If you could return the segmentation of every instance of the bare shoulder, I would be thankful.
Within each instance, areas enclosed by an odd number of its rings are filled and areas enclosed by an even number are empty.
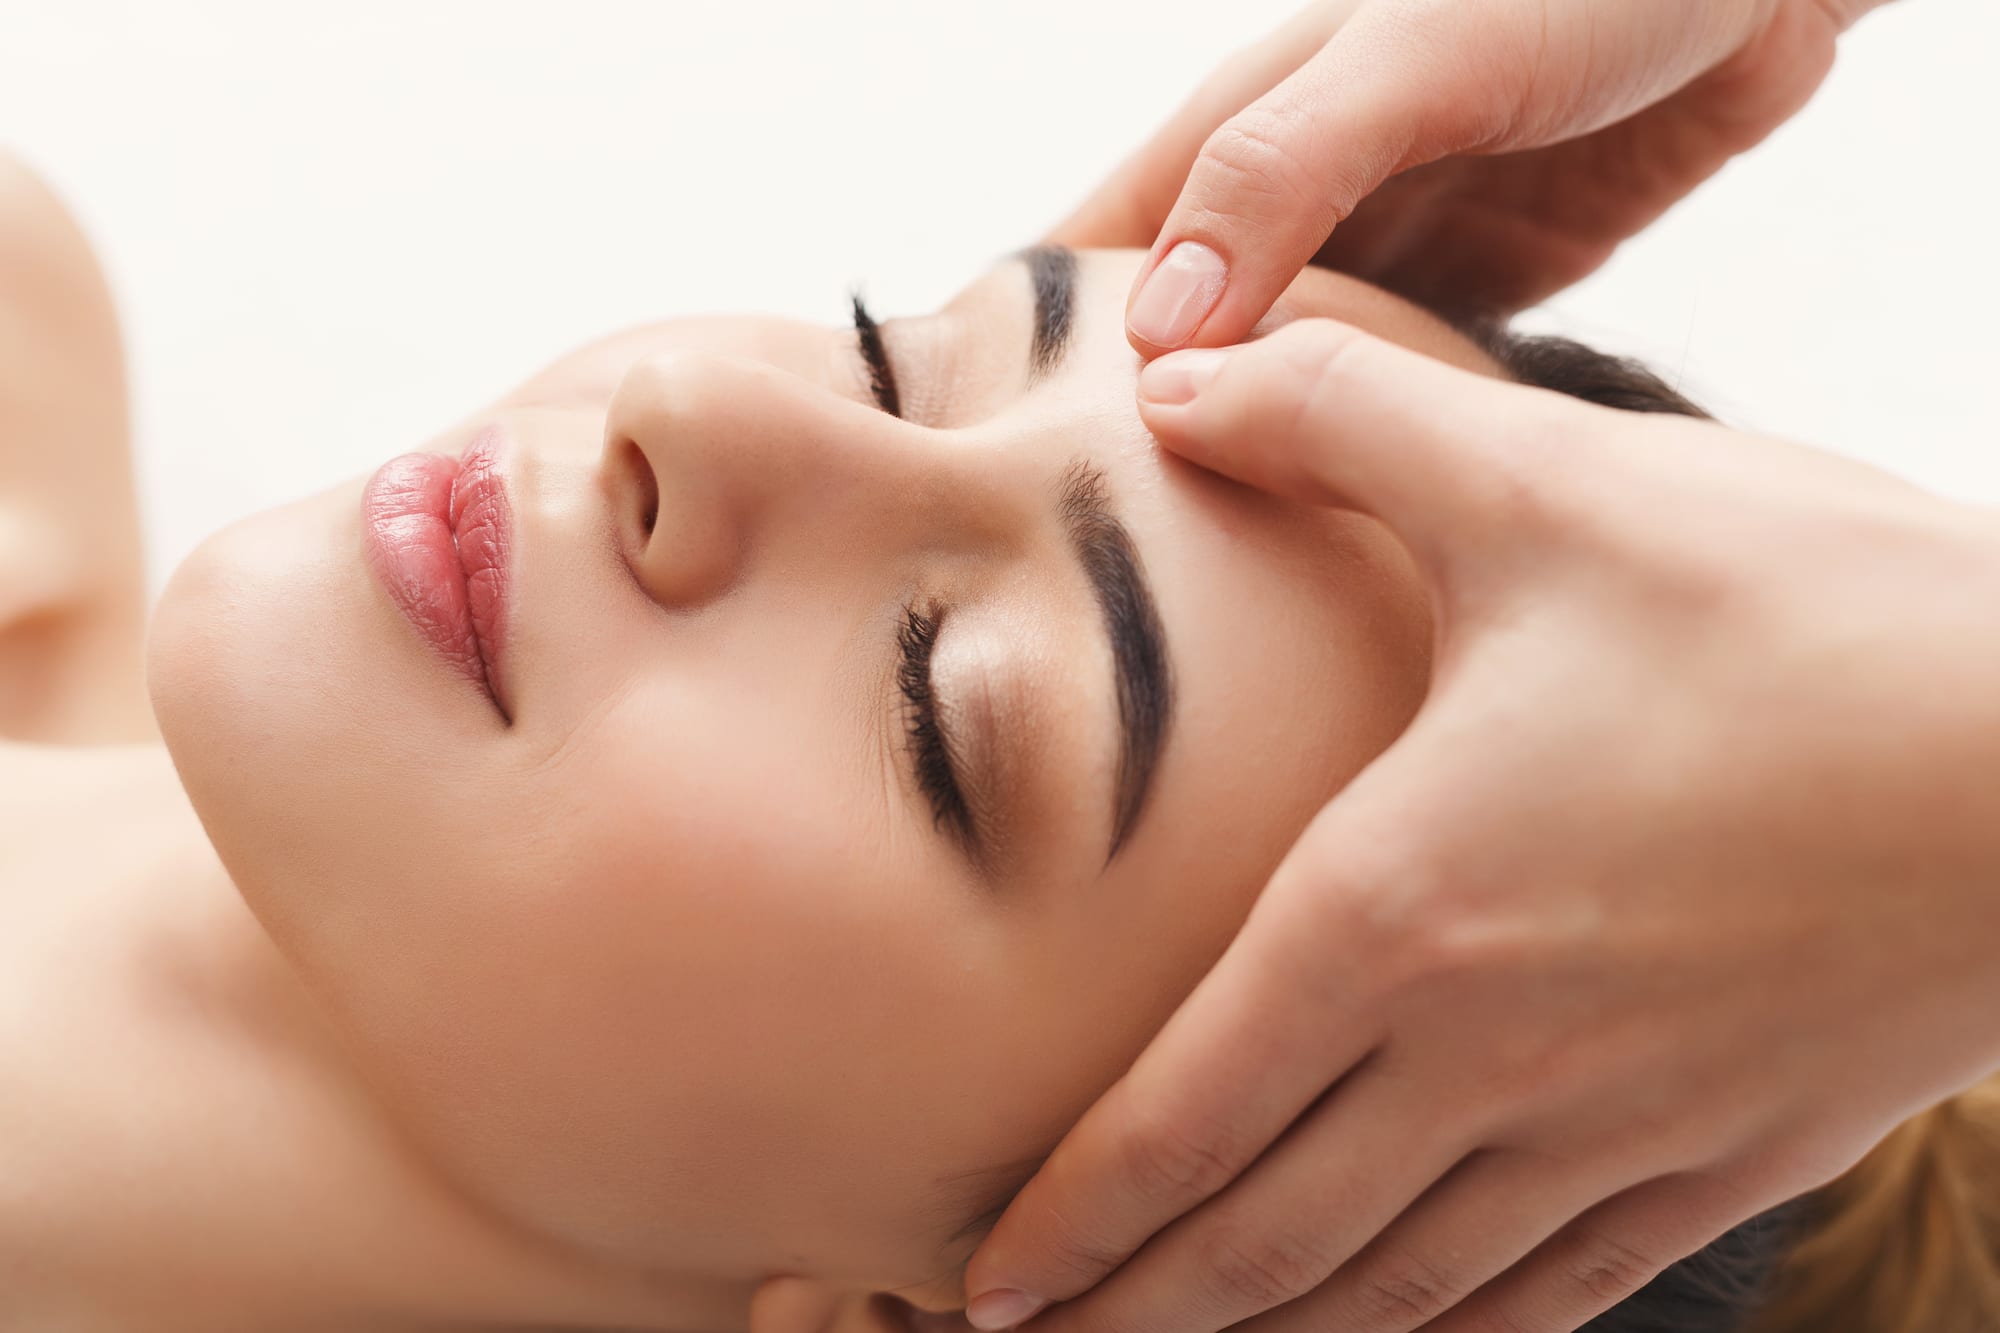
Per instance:
[[[143,683],[144,588],[143,551],[131,461],[123,357],[116,315],[105,277],[79,224],[46,183],[18,159],[0,151],[0,735],[55,742],[142,739],[151,731]]]
[[[74,217],[46,181],[18,157],[0,148],[0,282],[9,301],[37,307],[66,332],[116,336],[109,298],[95,255]]]

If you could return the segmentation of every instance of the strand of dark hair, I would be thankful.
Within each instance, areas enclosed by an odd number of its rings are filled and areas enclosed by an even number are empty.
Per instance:
[[[1633,358],[1610,355],[1564,336],[1519,334],[1498,321],[1480,320],[1459,325],[1460,331],[1502,366],[1515,380],[1604,406],[1635,412],[1675,414],[1713,420],[1711,414],[1669,385],[1645,364]]]

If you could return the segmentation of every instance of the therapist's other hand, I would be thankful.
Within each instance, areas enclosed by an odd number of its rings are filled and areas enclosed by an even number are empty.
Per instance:
[[[1227,63],[1050,238],[1074,245],[1153,247],[1128,303],[1128,336],[1143,356],[1184,345],[1217,346],[1241,340],[1301,269],[1314,258],[1433,307],[1467,313],[1512,313],[1594,271],[1618,245],[1803,106],[1831,66],[1836,35],[1881,0],[1325,0]]]
[[[1304,320],[1241,347],[1167,355],[1141,373],[1141,411],[1157,438],[1186,457],[1274,493],[1369,511],[1400,535],[1425,575],[1438,625],[1432,687],[1406,733],[1325,807],[1279,867],[1224,956],[1124,1076],[1089,1110],[1009,1207],[966,1270],[972,1316],[992,1316],[999,1288],[1063,1302],[1028,1322],[1029,1333],[1204,1333],[1241,1324],[1260,1333],[1572,1330],[1740,1221],[1832,1179],[1903,1119],[2000,1068],[2000,514],[1940,498],[1857,463],[1689,418],[1630,414],[1463,372],[1326,320]]]

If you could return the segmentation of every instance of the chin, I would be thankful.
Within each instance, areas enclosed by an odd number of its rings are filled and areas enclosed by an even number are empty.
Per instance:
[[[340,861],[340,844],[369,813],[366,797],[383,793],[387,769],[428,754],[428,765],[436,765],[435,718],[425,719],[426,699],[435,705],[437,688],[421,659],[424,651],[375,585],[361,557],[358,504],[365,477],[233,523],[202,541],[170,575],[148,626],[146,680],[160,731],[186,792],[226,868],[259,916],[286,914],[276,887],[321,879]],[[425,750],[427,719],[434,734]]]
[[[495,991],[480,968],[511,954],[478,944],[481,924],[459,886],[497,883],[494,861],[480,859],[492,837],[495,726],[491,704],[460,680],[404,619],[366,565],[359,526],[363,477],[230,525],[207,538],[171,573],[151,619],[146,656],[148,686],[163,740],[208,838],[244,901],[380,1086],[399,1089],[411,1105],[477,1106],[477,1096],[452,1085],[450,1071],[481,1069],[483,1030],[468,1014]]]
[[[191,801],[227,862],[243,843],[291,825],[315,797],[314,774],[347,725],[357,697],[355,646],[348,631],[367,611],[356,569],[348,569],[360,483],[353,482],[238,521],[206,537],[171,573],[150,621],[146,651],[147,684],[161,733]]]

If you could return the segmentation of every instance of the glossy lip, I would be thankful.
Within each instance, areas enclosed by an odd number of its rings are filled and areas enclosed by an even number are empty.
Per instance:
[[[430,453],[408,453],[389,460],[367,481],[362,498],[363,545],[368,565],[405,617],[461,677],[479,688],[511,725],[504,665],[509,621],[513,519],[505,481],[498,467],[502,434],[496,425],[477,433],[457,459]]]

